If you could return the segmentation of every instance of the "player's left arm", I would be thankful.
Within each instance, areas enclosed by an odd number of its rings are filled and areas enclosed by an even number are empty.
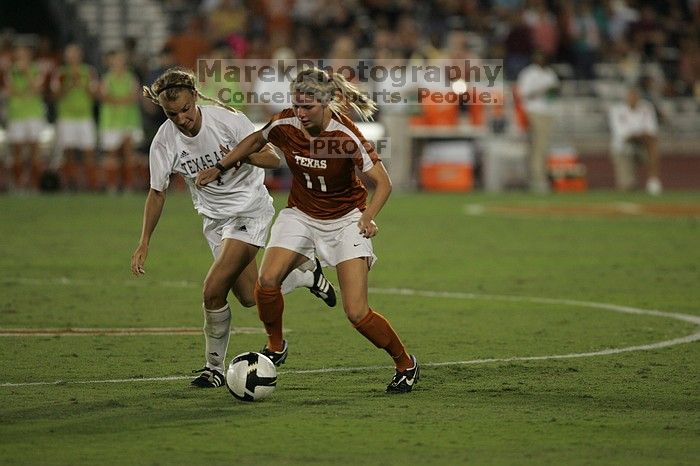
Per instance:
[[[378,227],[374,220],[388,199],[392,190],[392,183],[386,169],[381,161],[377,161],[372,168],[363,173],[375,184],[375,192],[358,222],[358,226],[362,235],[367,238],[375,236],[378,232]]]

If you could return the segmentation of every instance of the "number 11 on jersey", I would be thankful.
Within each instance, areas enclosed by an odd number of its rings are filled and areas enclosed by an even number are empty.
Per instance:
[[[318,180],[320,184],[320,191],[324,192],[328,191],[325,183],[325,178],[322,176],[317,176]],[[303,174],[306,180],[306,187],[309,189],[313,189],[313,186],[311,177],[308,173],[304,172],[303,173]]]

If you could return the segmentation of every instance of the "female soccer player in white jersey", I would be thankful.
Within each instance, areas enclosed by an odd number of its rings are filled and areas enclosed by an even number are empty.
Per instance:
[[[248,136],[215,167],[200,172],[197,178],[198,186],[207,186],[232,167],[264,148],[268,141],[281,149],[294,177],[287,208],[283,209],[275,222],[261,267],[255,294],[259,314],[268,334],[268,344],[262,351],[279,365],[287,357],[287,344],[282,335],[282,315],[284,304],[280,286],[291,270],[315,255],[325,264],[336,267],[345,311],[348,319],[361,334],[392,357],[397,370],[386,390],[390,393],[404,393],[410,391],[419,378],[419,367],[415,357],[408,354],[397,334],[386,319],[368,306],[368,272],[375,259],[371,239],[379,231],[374,219],[392,192],[390,178],[375,151],[346,114],[351,108],[367,119],[375,112],[376,105],[339,74],[329,75],[318,68],[301,71],[291,85],[293,107],[276,114],[264,128]],[[355,172],[357,167],[377,186],[372,199],[367,204],[367,191]]]
[[[201,387],[218,387],[224,384],[224,360],[229,339],[231,314],[226,298],[230,289],[245,308],[255,306],[254,287],[257,280],[256,253],[265,244],[274,212],[271,199],[264,185],[264,168],[276,168],[279,164],[279,158],[271,147],[262,147],[227,170],[217,171],[216,181],[209,186],[199,188],[193,185],[197,172],[218,165],[224,155],[255,130],[245,115],[204,96],[195,88],[195,76],[187,70],[175,68],[166,71],[149,87],[144,87],[144,96],[163,108],[168,119],[155,135],[150,148],[150,188],[145,204],[141,237],[131,260],[131,270],[136,275],[143,274],[150,241],[163,209],[171,174],[181,174],[189,185],[194,206],[203,219],[203,231],[215,258],[205,280],[203,289],[204,329],[206,344],[206,364],[191,384]],[[286,292],[303,285],[331,306],[335,305],[335,292],[323,275],[319,263],[314,271],[295,270],[284,286]],[[197,97],[216,103],[211,107],[197,105]]]

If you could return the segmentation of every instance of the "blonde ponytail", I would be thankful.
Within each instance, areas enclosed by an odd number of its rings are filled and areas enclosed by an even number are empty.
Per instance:
[[[187,69],[179,67],[175,67],[167,70],[154,81],[151,86],[143,86],[143,96],[159,106],[162,106],[159,99],[162,94],[169,102],[177,99],[181,91],[186,90],[192,93],[196,96],[204,100],[215,104],[235,113],[239,112],[235,108],[231,107],[216,99],[211,98],[204,95],[196,88],[195,81],[195,74],[191,71]]]
[[[372,120],[377,108],[376,103],[363,93],[354,85],[346,80],[344,76],[338,73],[329,74],[319,68],[310,68],[300,72],[292,83],[290,87],[292,93],[297,92],[314,95],[317,100],[328,105],[332,112],[338,114],[348,114],[352,109],[365,121]]]

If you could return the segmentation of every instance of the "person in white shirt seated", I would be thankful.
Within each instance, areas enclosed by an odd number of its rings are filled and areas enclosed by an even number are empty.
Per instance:
[[[609,118],[611,133],[611,154],[614,168],[617,190],[628,191],[634,189],[636,184],[636,165],[642,161],[646,161],[647,167],[647,177],[646,190],[651,194],[656,195],[661,193],[662,187],[659,177],[658,124],[655,110],[650,103],[640,98],[640,92],[637,88],[633,88],[628,91],[626,102],[614,105],[609,110]]]

